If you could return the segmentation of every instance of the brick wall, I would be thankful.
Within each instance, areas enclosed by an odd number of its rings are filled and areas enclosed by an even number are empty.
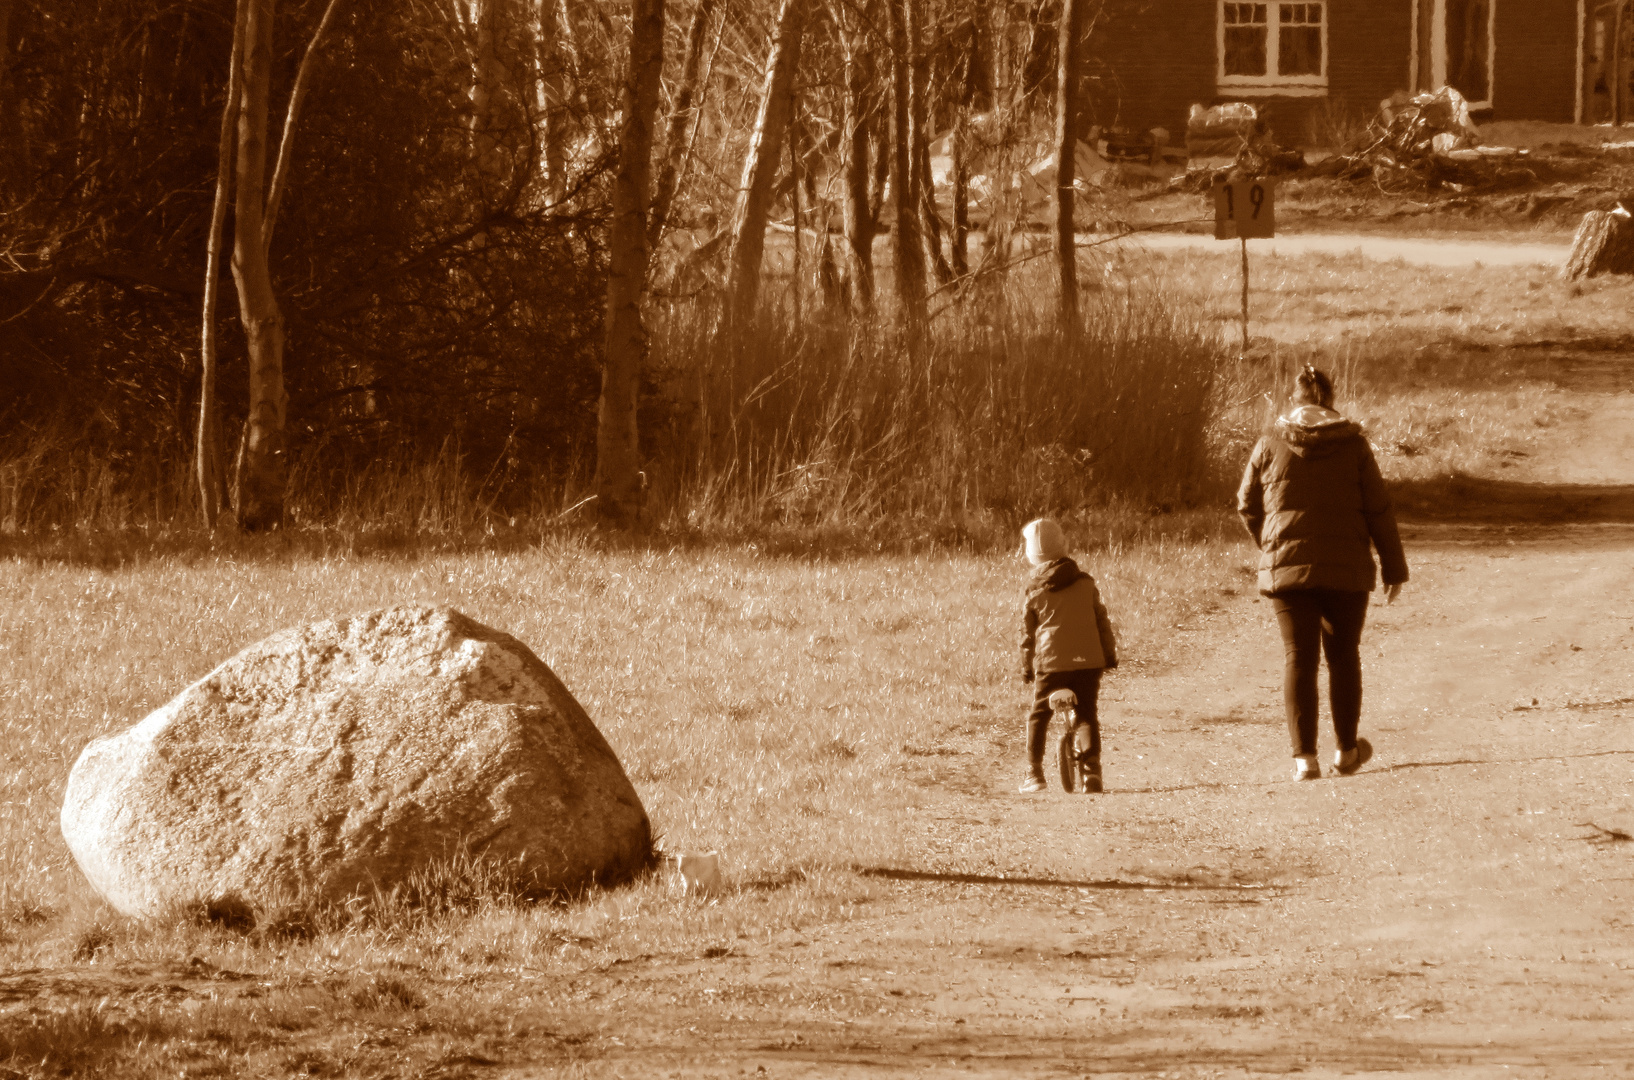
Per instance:
[[[1573,122],[1575,113],[1577,48],[1577,0],[1496,0],[1495,29],[1496,56],[1494,78],[1493,120],[1525,119]]]

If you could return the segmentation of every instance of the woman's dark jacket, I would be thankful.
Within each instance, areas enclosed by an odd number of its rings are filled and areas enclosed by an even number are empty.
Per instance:
[[[1306,405],[1277,420],[1272,433],[1260,439],[1251,455],[1237,496],[1238,511],[1260,550],[1258,588],[1265,595],[1294,589],[1372,590],[1377,582],[1370,544],[1377,549],[1386,586],[1408,580],[1408,570],[1390,499],[1371,448],[1359,426],[1330,410]]]

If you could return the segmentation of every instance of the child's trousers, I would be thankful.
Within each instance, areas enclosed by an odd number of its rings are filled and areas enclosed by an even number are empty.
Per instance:
[[[1035,768],[1042,768],[1048,723],[1052,714],[1048,699],[1051,694],[1062,689],[1072,690],[1078,698],[1077,713],[1079,721],[1089,723],[1091,736],[1091,756],[1098,759],[1101,753],[1101,741],[1098,719],[1097,698],[1104,669],[1091,668],[1068,671],[1039,673],[1034,682],[1035,701],[1027,722],[1027,743],[1029,764]]]

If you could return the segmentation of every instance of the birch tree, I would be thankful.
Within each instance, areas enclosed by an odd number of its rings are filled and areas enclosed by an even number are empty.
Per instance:
[[[238,487],[238,520],[249,531],[273,528],[282,522],[288,475],[287,408],[283,361],[285,329],[270,270],[270,244],[280,202],[286,187],[294,134],[319,43],[339,0],[331,0],[302,59],[291,93],[270,189],[266,177],[275,0],[240,0],[244,30],[237,116],[233,270],[249,361],[249,403]]]
[[[728,259],[728,297],[730,323],[739,327],[754,318],[758,296],[765,235],[783,143],[792,113],[794,76],[797,68],[808,0],[782,0],[769,55],[760,103],[735,202]]]
[[[205,526],[213,530],[226,499],[217,392],[217,350],[216,315],[222,238],[229,201],[241,91],[246,5],[240,5],[235,23],[218,147],[217,180],[207,247],[202,309],[200,402],[195,447],[195,469]]]
[[[650,256],[647,219],[653,146],[663,62],[664,14],[663,0],[633,0],[629,68],[622,94],[622,120],[610,226],[606,342],[597,428],[596,492],[600,514],[611,521],[628,522],[638,515],[641,481],[637,412],[640,378],[649,342],[642,314]]]

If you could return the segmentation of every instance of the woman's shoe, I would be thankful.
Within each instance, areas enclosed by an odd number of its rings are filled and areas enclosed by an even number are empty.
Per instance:
[[[1299,755],[1294,758],[1296,780],[1315,780],[1320,779],[1321,775],[1319,764],[1315,754]]]
[[[1369,741],[1364,738],[1358,738],[1355,748],[1349,751],[1336,750],[1334,765],[1336,771],[1341,775],[1351,775],[1371,758],[1373,750]]]
[[[1019,788],[1019,793],[1028,794],[1042,792],[1047,788],[1041,769],[1035,769],[1024,779]]]

